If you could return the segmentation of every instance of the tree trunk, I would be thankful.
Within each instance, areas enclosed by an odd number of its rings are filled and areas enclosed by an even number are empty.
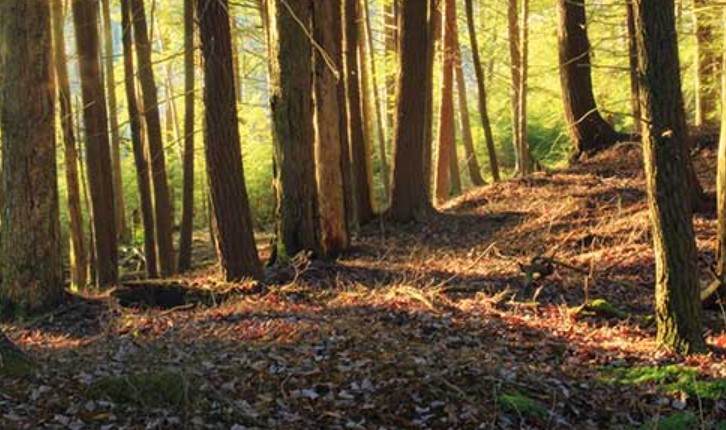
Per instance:
[[[442,19],[441,8],[444,0],[429,0],[429,9],[427,25],[427,40],[425,72],[425,118],[423,160],[423,170],[424,174],[426,195],[430,202],[434,200],[432,197],[434,192],[432,167],[433,161],[434,119],[434,71],[436,62],[437,44],[441,38]]]
[[[245,183],[236,108],[236,95],[234,85],[228,0],[197,0],[197,17],[199,21],[205,72],[204,88],[206,133],[205,139],[207,170],[209,177],[212,205],[216,222],[217,249],[224,277],[230,281],[248,277],[261,278],[262,270],[254,238],[252,220]]]
[[[153,209],[149,168],[143,139],[142,120],[138,103],[137,94],[136,77],[134,71],[134,66],[131,15],[130,0],[121,0],[123,34],[122,39],[124,63],[124,80],[131,134],[132,145],[136,171],[136,176],[139,193],[140,208],[144,234],[144,251],[147,275],[151,278],[158,277],[156,254],[156,239],[153,215]]]
[[[2,132],[2,187],[4,198],[0,253],[0,307],[3,313],[21,315],[48,309],[63,298],[63,280],[61,270],[60,231],[55,150],[55,132],[54,121],[55,85],[52,73],[52,41],[50,3],[42,1],[0,2],[0,38],[3,42],[3,59],[0,63],[0,76],[3,76],[2,101],[0,105],[0,128]]]
[[[386,72],[385,76],[386,98],[386,107],[387,129],[389,133],[389,137],[392,139],[394,124],[394,114],[396,98],[396,75],[395,70],[398,53],[398,27],[397,6],[398,0],[393,0],[385,3],[384,8],[384,30],[386,58]]]
[[[375,53],[370,22],[369,0],[360,0],[360,6],[364,16],[364,26],[363,31],[365,42],[361,44],[363,48],[361,51],[366,67],[369,71],[370,81],[370,92],[373,97],[373,108],[375,112],[379,158],[380,162],[381,180],[383,184],[384,196],[383,200],[388,202],[390,194],[390,170],[386,145],[386,133],[381,106],[381,102],[379,94],[378,79],[375,57]]]
[[[442,82],[440,102],[436,176],[435,181],[435,195],[437,204],[443,204],[449,197],[450,177],[449,173],[453,170],[450,165],[452,153],[455,149],[455,120],[453,91],[455,55],[455,39],[456,35],[454,28],[456,21],[456,8],[455,0],[445,0],[444,7],[442,58]]]
[[[639,99],[639,86],[637,66],[637,49],[636,32],[633,11],[633,0],[626,0],[627,29],[629,52],[630,77],[631,97],[631,104],[633,120],[635,132],[638,136],[642,134],[642,130],[641,111]]]
[[[344,199],[346,215],[346,229],[350,235],[351,227],[356,225],[356,215],[355,200],[353,190],[353,173],[351,164],[350,141],[351,137],[350,130],[350,119],[348,103],[348,94],[347,90],[349,77],[347,73],[347,56],[345,39],[347,31],[347,24],[343,18],[345,14],[346,2],[341,3],[341,25],[340,56],[336,63],[340,65],[339,74],[340,83],[337,86],[337,101],[339,109],[339,125],[340,147],[341,152],[340,159],[340,167],[342,175],[342,181],[344,192]]]
[[[463,69],[459,63],[455,69],[457,83],[460,119],[462,131],[462,138],[465,150],[467,167],[471,181],[474,186],[484,186],[485,182],[481,175],[480,168],[474,145],[474,142],[471,128],[468,104],[466,84]]]
[[[54,36],[54,52],[55,72],[57,80],[63,140],[68,213],[70,232],[70,251],[71,283],[78,288],[86,287],[88,279],[87,257],[81,205],[81,195],[79,183],[78,156],[71,103],[71,97],[65,48],[64,26],[65,22],[63,8],[61,0],[53,0],[52,7],[52,17]]]
[[[646,180],[653,230],[656,270],[656,316],[659,343],[683,353],[703,352],[706,348],[702,335],[700,292],[698,280],[697,253],[688,195],[684,140],[688,140],[680,80],[679,52],[676,36],[673,0],[634,0],[634,10],[639,58],[639,72],[641,79],[640,97],[645,125],[643,137]]]
[[[105,96],[101,74],[98,26],[98,3],[93,0],[73,0],[72,4],[76,33],[77,49],[79,60],[84,118],[86,133],[86,161],[92,208],[94,240],[96,263],[96,281],[99,288],[114,285],[118,282],[118,258],[116,224],[107,220],[115,220],[115,210],[111,161]]]
[[[373,218],[374,214],[371,185],[369,181],[369,173],[370,165],[368,136],[366,132],[366,123],[362,92],[363,88],[363,67],[358,48],[360,36],[358,22],[360,15],[358,8],[358,0],[345,0],[345,23],[346,37],[345,43],[346,69],[346,81],[348,97],[349,124],[350,130],[349,134],[353,177],[353,185],[357,222],[361,225],[365,224]]]
[[[317,230],[317,194],[316,190],[313,107],[312,47],[306,33],[310,32],[312,21],[312,2],[308,0],[268,1],[268,15],[271,27],[269,46],[271,66],[271,101],[273,116],[277,180],[277,257],[283,260],[291,259],[301,252],[311,251],[316,253],[320,251]]]
[[[456,139],[454,139],[450,148],[449,166],[450,188],[450,196],[456,196],[461,194],[462,188],[461,176],[459,169],[459,164],[458,149],[456,143]]]
[[[529,0],[522,0],[521,27],[520,41],[521,45],[520,56],[520,88],[518,93],[519,97],[517,121],[517,127],[521,172],[523,176],[529,176],[533,171],[534,165],[529,146],[527,129],[528,125],[527,107],[528,95],[529,49]]]
[[[591,74],[590,44],[587,32],[586,19],[585,0],[558,0],[558,12],[560,25],[558,34],[559,42],[560,75],[565,114],[573,147],[573,161],[582,155],[589,155],[613,145],[622,137],[602,117],[599,112],[594,98]]]
[[[427,3],[422,1],[406,1],[401,4],[402,10],[400,33],[401,38],[399,62],[397,110],[396,121],[393,181],[390,213],[393,219],[403,222],[412,221],[432,210],[426,191],[426,182],[423,169],[424,141],[426,123],[425,110],[420,108],[426,103],[426,94],[420,88],[426,88],[426,74],[420,71],[427,66]]]
[[[180,233],[178,268],[181,273],[191,270],[191,257],[194,210],[194,155],[195,85],[194,14],[194,0],[184,0],[184,57],[185,79],[184,93],[185,107],[184,125],[183,182],[182,215]]]
[[[110,10],[110,0],[101,0],[102,10],[104,39],[105,75],[107,89],[109,122],[111,141],[111,150],[115,204],[116,231],[120,239],[123,240],[128,237],[125,214],[125,207],[120,149],[120,142],[118,116],[116,93],[116,84],[114,68],[114,50],[113,43],[112,24]]]
[[[479,52],[479,47],[475,25],[473,9],[473,0],[466,0],[465,4],[466,8],[467,21],[474,66],[478,88],[479,113],[484,131],[488,154],[491,173],[495,182],[500,180],[499,166],[493,136],[491,124],[488,111],[487,100],[486,79],[484,75]]]
[[[717,173],[717,179],[716,183],[717,187],[717,234],[718,242],[716,256],[717,254],[717,272],[720,284],[717,290],[722,299],[726,297],[726,194],[726,109],[722,109],[722,115],[720,135],[718,150]],[[726,74],[722,74],[722,106],[726,106]],[[724,63],[724,70],[726,70],[726,52],[722,60]],[[726,29],[726,7],[724,10],[724,26]],[[725,33],[725,42],[726,40],[726,31]]]
[[[338,87],[343,86],[342,75],[342,6],[333,2],[313,3],[314,13],[313,18],[314,38],[328,56],[329,64],[319,51],[315,53],[315,98],[316,118],[315,151],[318,185],[320,240],[323,255],[336,256],[349,247],[349,237],[347,228],[344,185],[343,181],[341,144],[347,140],[341,139],[341,125]]]
[[[156,236],[158,274],[163,277],[171,276],[175,271],[174,251],[172,241],[172,216],[170,196],[167,179],[165,156],[162,137],[157,88],[155,82],[153,66],[151,56],[151,48],[145,13],[144,0],[131,0],[132,22],[134,30],[134,37],[141,85],[150,161],[153,192],[155,230]]]
[[[721,62],[721,51],[718,45],[719,40],[716,25],[718,21],[716,10],[720,10],[720,6],[713,5],[707,0],[694,0],[694,21],[696,40],[696,53],[697,59],[695,79],[695,126],[700,127],[714,126],[717,122],[718,112],[719,70]]]

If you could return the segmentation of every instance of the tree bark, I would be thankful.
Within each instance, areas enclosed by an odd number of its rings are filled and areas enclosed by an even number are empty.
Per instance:
[[[79,183],[78,158],[71,100],[65,45],[64,26],[65,22],[63,8],[61,0],[53,0],[52,7],[52,20],[54,35],[54,59],[60,109],[60,116],[63,140],[65,173],[67,192],[67,201],[69,222],[71,282],[78,289],[86,286],[88,279],[87,257],[81,205],[81,195]]]
[[[72,0],[80,71],[84,118],[86,133],[86,164],[91,198],[96,266],[96,282],[99,287],[114,286],[118,280],[118,258],[116,224],[107,220],[115,220],[115,210],[111,161],[105,96],[101,73],[98,26],[98,3],[93,0]]]
[[[442,26],[442,17],[441,8],[443,4],[443,0],[429,0],[429,8],[427,26],[427,39],[425,71],[425,118],[423,160],[423,168],[424,174],[426,195],[430,202],[434,201],[433,197],[435,190],[434,184],[433,163],[434,119],[434,70],[436,66],[436,58],[438,43],[441,42]]]
[[[105,71],[104,75],[106,80],[109,122],[111,141],[112,170],[115,202],[116,231],[120,239],[125,239],[128,235],[125,214],[125,207],[120,150],[120,141],[116,92],[116,82],[114,68],[114,51],[111,16],[110,11],[110,0],[101,0],[104,41],[104,49]]]
[[[350,151],[353,175],[353,188],[354,192],[357,224],[363,225],[370,221],[374,216],[372,189],[369,180],[369,173],[370,165],[368,136],[366,130],[362,91],[364,87],[362,73],[362,62],[359,53],[360,37],[358,22],[360,15],[358,5],[358,0],[345,0],[345,27],[346,33],[344,50],[346,58],[346,81],[348,100]]]
[[[425,111],[420,107],[426,103],[426,94],[420,90],[426,87],[426,73],[421,73],[422,68],[426,67],[428,61],[427,56],[427,3],[422,1],[404,1],[401,6],[400,47],[395,136],[395,143],[393,181],[390,214],[393,219],[403,222],[410,222],[432,210],[426,191],[426,182],[423,169],[424,143],[426,122]]]
[[[717,290],[721,298],[724,298],[726,293],[726,109],[722,109],[722,115],[717,164],[717,178],[716,182],[717,188],[717,237],[718,241],[716,253],[717,259],[717,272],[720,284]],[[722,106],[726,106],[726,74],[722,74]],[[726,29],[726,9],[724,9],[723,24]],[[726,71],[726,52],[723,57],[724,69]],[[726,43],[726,32],[724,32],[725,41]]]
[[[172,214],[170,196],[167,179],[166,165],[159,111],[158,95],[151,56],[151,48],[145,12],[144,0],[131,0],[132,23],[134,30],[134,35],[144,109],[143,113],[145,118],[153,191],[154,213],[158,271],[160,276],[165,277],[171,276],[175,271],[174,251],[172,241]]]
[[[558,0],[558,13],[560,25],[558,34],[559,40],[560,75],[565,114],[569,129],[570,138],[573,146],[573,161],[583,155],[591,155],[612,145],[622,138],[604,119],[599,112],[594,98],[591,71],[590,52],[591,48],[587,32],[585,0]]]
[[[217,249],[224,277],[230,281],[247,277],[260,278],[263,274],[254,239],[252,220],[245,183],[237,118],[231,46],[228,0],[197,0],[197,17],[199,21],[205,72],[204,88],[206,130],[205,139],[207,169],[209,177],[211,200],[216,222]]]
[[[487,100],[486,79],[483,70],[479,51],[479,47],[475,25],[473,9],[473,0],[465,0],[468,29],[473,58],[473,62],[478,89],[479,113],[484,131],[489,159],[490,170],[494,181],[496,182],[500,180],[499,165],[495,148],[492,130],[491,123],[488,111]]]
[[[122,39],[124,63],[124,80],[132,142],[133,153],[136,170],[136,176],[139,195],[141,217],[144,231],[144,251],[147,275],[151,278],[158,277],[156,254],[156,239],[153,215],[153,210],[149,167],[143,139],[142,120],[138,103],[137,94],[136,77],[134,71],[133,45],[132,35],[133,31],[130,0],[121,0],[122,18]]]
[[[55,130],[54,123],[55,85],[52,72],[52,41],[50,3],[45,1],[0,2],[0,38],[3,42],[3,58],[0,62],[0,76],[4,76],[0,98],[0,128],[2,132],[2,163],[3,217],[0,248],[0,308],[5,315],[22,315],[48,309],[63,298],[63,280],[61,270],[60,231],[55,150]]]
[[[436,204],[443,204],[450,196],[450,171],[455,170],[451,168],[450,163],[455,144],[455,120],[453,91],[456,35],[454,28],[456,21],[456,5],[455,0],[445,0],[444,5],[443,35],[442,54],[443,58],[442,65],[442,84],[440,96],[439,126],[438,133],[437,162],[435,185]]]
[[[184,0],[184,58],[185,78],[184,95],[185,108],[184,125],[183,182],[182,215],[181,223],[178,262],[178,268],[181,273],[191,270],[191,258],[194,210],[194,126],[195,116],[195,73],[194,26],[194,0]]]
[[[682,353],[704,352],[705,344],[702,335],[700,292],[698,280],[697,253],[688,195],[686,157],[684,141],[688,140],[680,79],[679,51],[677,43],[673,0],[635,0],[633,4],[639,55],[640,95],[645,125],[643,137],[646,180],[653,230],[656,270],[656,317],[659,343]]]
[[[517,127],[521,173],[524,177],[530,175],[534,169],[533,159],[530,151],[528,137],[528,102],[529,54],[529,0],[522,0],[521,29],[520,41],[521,45],[520,54],[521,58],[520,63],[519,97],[517,121]]]
[[[349,247],[349,236],[347,228],[344,185],[342,167],[342,144],[348,141],[341,138],[342,133],[338,92],[339,87],[343,86],[342,75],[342,5],[332,2],[313,3],[314,12],[313,17],[314,38],[329,58],[323,58],[321,53],[315,52],[315,83],[316,132],[315,136],[316,146],[315,156],[316,160],[319,207],[318,212],[322,253],[327,256],[336,256]]]

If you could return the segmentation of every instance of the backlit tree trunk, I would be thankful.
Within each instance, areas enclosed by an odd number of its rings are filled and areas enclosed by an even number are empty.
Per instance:
[[[52,17],[54,36],[54,53],[55,73],[57,81],[63,141],[65,171],[69,225],[71,280],[72,284],[77,287],[85,287],[88,280],[88,274],[87,257],[81,205],[81,196],[79,183],[78,158],[71,100],[70,85],[68,76],[67,59],[65,48],[63,4],[61,0],[53,0],[52,7]]]
[[[441,40],[442,16],[441,9],[443,5],[443,0],[429,0],[429,8],[427,26],[427,39],[425,72],[425,118],[423,160],[423,167],[425,182],[425,190],[430,201],[433,201],[434,184],[433,163],[434,119],[434,71],[436,62],[437,46]]]
[[[721,6],[714,5],[708,0],[694,0],[694,21],[696,40],[696,57],[697,61],[695,79],[695,123],[696,127],[711,126],[717,124],[718,110],[719,78],[721,60],[721,50],[719,46],[721,40],[717,36],[717,23]]]
[[[227,0],[198,0],[197,9],[204,61],[205,81],[204,95],[206,132],[205,137],[206,158],[214,217],[216,224],[217,249],[224,277],[230,281],[248,277],[260,278],[263,274],[255,243],[252,220],[245,183],[236,108],[236,93],[234,85],[231,39]]]
[[[445,202],[449,196],[450,177],[449,173],[451,169],[450,163],[455,144],[455,120],[453,91],[455,55],[455,40],[456,34],[454,30],[456,22],[456,15],[455,0],[444,0],[444,16],[442,54],[443,58],[442,65],[442,83],[440,99],[439,124],[437,154],[437,163],[435,183],[435,195],[437,205]]]
[[[46,1],[0,1],[0,39],[3,43],[0,71],[3,81],[0,98],[0,128],[2,132],[2,166],[3,214],[0,249],[0,308],[5,315],[22,315],[47,309],[63,299],[63,280],[61,270],[60,231],[55,152],[55,132],[54,121],[55,87],[52,70],[52,41],[50,3]]]
[[[393,181],[390,214],[393,219],[404,222],[412,221],[432,210],[425,188],[426,183],[423,171],[425,112],[421,107],[426,103],[426,94],[420,90],[425,87],[426,74],[420,72],[427,65],[427,3],[422,1],[404,1],[401,6],[400,49],[397,100]]]
[[[184,0],[184,63],[185,73],[184,98],[185,108],[184,125],[183,180],[182,215],[180,233],[178,268],[181,273],[191,269],[191,259],[194,207],[194,159],[195,83],[195,75],[194,24],[194,9],[193,0]]]
[[[683,353],[692,353],[706,350],[702,334],[701,309],[697,263],[697,253],[688,194],[685,146],[684,141],[688,140],[681,88],[679,54],[676,33],[673,0],[634,0],[634,13],[639,54],[638,69],[641,79],[640,97],[645,126],[643,136],[645,169],[655,252],[656,274],[656,317],[659,343]]]
[[[318,189],[320,237],[322,252],[327,256],[336,256],[348,247],[349,241],[347,226],[342,164],[342,144],[347,143],[340,135],[346,129],[341,129],[341,110],[339,104],[338,89],[343,86],[342,75],[342,6],[333,2],[313,3],[314,12],[313,19],[315,40],[329,56],[327,62],[318,51],[315,55],[315,69],[316,147],[315,151]]]
[[[573,147],[573,160],[582,155],[588,155],[608,147],[617,142],[620,138],[619,134],[603,119],[599,112],[594,98],[591,74],[590,45],[587,32],[586,21],[585,0],[558,0],[559,30],[559,54],[561,86],[566,120],[568,124],[570,137]]]
[[[139,77],[141,85],[150,164],[153,190],[154,214],[157,254],[157,264],[160,277],[167,277],[175,272],[174,251],[172,241],[172,213],[169,189],[167,179],[165,155],[164,151],[159,110],[158,96],[151,56],[151,48],[145,13],[144,0],[131,0],[132,22],[133,26]]]
[[[137,89],[133,55],[132,24],[130,0],[121,0],[122,18],[122,39],[124,63],[124,80],[132,143],[140,205],[140,212],[144,233],[144,252],[147,275],[152,278],[158,276],[156,253],[156,239],[154,223],[149,166],[146,154],[142,126],[142,118],[137,97]]]
[[[630,77],[631,104],[633,120],[635,132],[639,135],[642,133],[641,111],[639,99],[639,85],[637,67],[637,38],[633,13],[633,7],[632,0],[626,0],[627,30],[629,53]]]
[[[521,174],[526,177],[533,172],[534,166],[533,159],[530,151],[528,137],[528,90],[529,68],[529,0],[522,0],[521,27],[520,41],[521,45],[520,54],[521,58],[520,63],[519,97],[517,121],[517,127],[520,161]]]
[[[460,62],[455,69],[458,94],[460,120],[462,132],[462,139],[464,144],[467,167],[471,181],[474,186],[483,186],[485,182],[481,175],[480,168],[474,145],[474,142],[471,127],[469,113],[467,91],[463,69]]]
[[[99,48],[98,19],[98,2],[91,0],[72,0],[79,63],[83,104],[83,110],[86,133],[86,161],[91,199],[96,265],[96,281],[98,286],[102,287],[116,284],[118,280],[118,257],[113,188],[112,169],[104,88],[101,78],[101,64]]]

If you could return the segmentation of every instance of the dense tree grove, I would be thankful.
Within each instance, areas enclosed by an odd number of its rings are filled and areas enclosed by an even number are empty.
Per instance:
[[[708,352],[714,332],[703,309],[721,305],[726,287],[726,6],[713,0],[627,0],[613,3],[584,0],[329,0],[0,0],[0,318],[0,377],[6,361],[34,367],[11,329],[17,323],[87,300],[143,301],[175,310],[218,305],[235,296],[281,291],[307,303],[325,295],[323,287],[342,285],[346,291],[395,279],[404,286],[385,297],[409,295],[431,311],[451,293],[476,293],[471,304],[491,293],[488,310],[526,298],[536,316],[574,305],[547,283],[569,270],[583,276],[572,289],[582,290],[582,305],[565,319],[568,325],[591,305],[590,287],[607,283],[608,297],[651,288],[648,303],[631,304],[655,316],[653,320],[626,317],[654,339],[653,347],[684,355]],[[649,244],[638,260],[651,276],[641,283],[618,282],[610,275],[625,264],[616,257],[643,236]],[[513,251],[502,231],[525,230],[525,219],[541,209],[540,225],[525,232],[533,242]],[[639,165],[611,199],[594,189],[622,175],[633,152]],[[413,270],[388,252],[396,247],[392,235],[404,242],[409,259],[440,250]],[[471,267],[436,270],[427,267],[460,251],[472,258]],[[505,382],[496,404],[527,416]],[[283,397],[326,398],[319,384],[298,392],[285,392],[286,379],[280,385]],[[391,264],[379,271],[355,259],[375,248],[377,259]],[[458,310],[437,312],[436,327],[455,323]],[[441,375],[447,388],[467,403],[470,395]],[[555,257],[579,248],[581,260],[562,262]],[[558,296],[556,306],[538,306],[540,294]],[[602,224],[621,216],[623,225],[606,232]],[[406,418],[398,427],[438,425]],[[685,399],[704,394],[679,385]],[[474,274],[484,264],[497,273],[484,276]],[[501,194],[521,203],[492,203]],[[634,199],[643,204],[638,213],[627,211]],[[0,417],[7,397],[0,382]],[[440,232],[457,225],[455,239]],[[481,237],[485,251],[468,243]],[[650,230],[631,226],[643,218]],[[349,428],[370,428],[365,419]],[[540,193],[552,193],[539,208]],[[336,311],[355,306],[335,302]]]

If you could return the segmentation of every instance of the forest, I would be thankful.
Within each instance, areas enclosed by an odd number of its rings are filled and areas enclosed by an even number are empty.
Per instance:
[[[0,0],[0,429],[675,429],[726,429],[726,92],[726,4],[713,0],[97,0]]]

